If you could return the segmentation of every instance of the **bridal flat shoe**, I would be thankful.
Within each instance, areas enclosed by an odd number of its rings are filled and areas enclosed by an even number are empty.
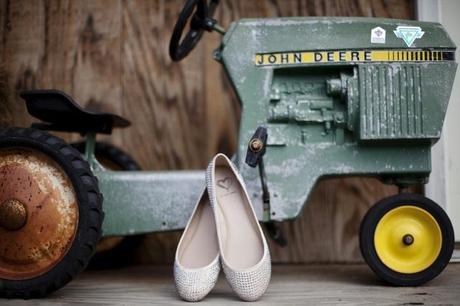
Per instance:
[[[216,284],[220,270],[219,253],[216,230],[213,212],[210,204],[207,192],[205,190],[197,203],[179,242],[176,252],[174,268],[174,275],[177,292],[181,298],[187,301],[198,301],[204,298],[212,289]]]
[[[243,301],[254,301],[260,298],[267,289],[271,275],[271,261],[267,243],[254,211],[243,180],[233,163],[223,154],[217,154],[208,167],[206,178],[210,202],[214,212],[218,244],[220,252],[222,266],[228,282],[233,290]]]

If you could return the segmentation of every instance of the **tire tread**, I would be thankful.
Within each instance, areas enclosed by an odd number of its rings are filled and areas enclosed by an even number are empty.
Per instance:
[[[0,291],[0,296],[7,298],[21,298],[25,299],[42,297],[62,287],[77,276],[88,264],[91,257],[95,252],[97,244],[102,234],[102,223],[104,214],[102,208],[102,195],[99,191],[98,183],[90,168],[88,163],[82,158],[80,153],[61,139],[46,132],[29,128],[7,128],[0,131],[1,138],[0,145],[7,146],[8,141],[15,143],[21,143],[25,146],[30,145],[31,147],[48,155],[46,151],[59,155],[66,166],[75,175],[71,176],[79,182],[80,190],[83,194],[77,194],[79,210],[85,209],[88,211],[86,221],[83,225],[79,221],[79,226],[86,226],[81,231],[84,235],[83,239],[75,239],[73,244],[80,243],[72,254],[67,253],[59,264],[43,275],[36,277],[45,279],[40,282],[40,286],[28,284],[29,280],[17,281],[1,280],[3,283],[3,287]],[[59,267],[64,269],[58,273],[53,273],[53,278],[49,277],[51,272]],[[64,172],[70,177],[69,171]],[[77,234],[81,232],[79,227]],[[44,148],[44,150],[37,149]]]

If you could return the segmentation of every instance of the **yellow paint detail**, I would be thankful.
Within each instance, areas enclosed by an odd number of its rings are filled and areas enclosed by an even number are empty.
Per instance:
[[[317,51],[313,52],[309,51],[271,53],[259,53],[255,55],[254,62],[256,66],[292,65],[299,64],[324,63],[336,63],[359,62],[395,62],[418,61],[437,61],[442,60],[442,51],[393,50],[352,50],[330,51],[324,50],[326,51]]]
[[[421,208],[410,205],[404,205],[391,210],[384,215],[378,223],[374,235],[374,245],[378,256],[385,266],[396,272],[410,274],[419,272],[425,270],[433,264],[441,251],[442,241],[442,234],[439,225],[432,215],[427,211]],[[404,235],[411,235],[413,238],[413,243],[409,245],[404,244],[403,239]]]

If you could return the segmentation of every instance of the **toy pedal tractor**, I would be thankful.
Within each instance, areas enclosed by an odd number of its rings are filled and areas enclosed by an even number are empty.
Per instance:
[[[373,176],[402,187],[426,182],[431,171],[430,148],[439,139],[457,65],[454,59],[455,46],[440,24],[403,20],[356,18],[301,18],[247,19],[234,22],[226,32],[211,18],[218,1],[188,0],[180,14],[170,44],[170,55],[175,61],[184,58],[198,42],[205,30],[215,30],[224,36],[213,56],[223,64],[243,106],[236,162],[246,181],[260,220],[266,222],[294,219],[299,215],[316,181],[322,177],[356,175]],[[95,136],[129,124],[125,119],[111,114],[90,112],[80,108],[70,97],[60,92],[36,90],[21,93],[30,114],[45,122],[28,129],[14,128],[0,131],[0,292],[2,296],[25,298],[44,295],[63,286],[86,267],[103,229],[104,236],[119,236],[183,228],[204,185],[204,171],[112,171],[101,166],[94,154]],[[420,285],[438,275],[446,267],[453,251],[454,241],[452,225],[444,211],[434,202],[420,195],[398,194],[382,200],[372,207],[362,222],[360,240],[363,257],[378,276],[395,285]],[[77,132],[87,135],[84,155],[60,139],[41,130]],[[249,145],[248,164],[260,167],[257,172],[242,162]],[[183,30],[190,24],[190,30],[182,40]],[[103,223],[102,207],[106,215]]]

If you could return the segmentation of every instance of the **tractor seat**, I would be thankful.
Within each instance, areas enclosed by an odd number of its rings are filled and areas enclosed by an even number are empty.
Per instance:
[[[128,127],[131,123],[126,119],[114,114],[92,111],[85,109],[80,106],[69,96],[63,92],[58,90],[26,90],[20,92],[20,97],[25,100],[27,109],[30,115],[44,122],[33,124],[33,127],[45,130],[49,130],[71,132],[78,132],[82,134],[93,133],[97,133],[110,134],[114,128],[121,128]]]

